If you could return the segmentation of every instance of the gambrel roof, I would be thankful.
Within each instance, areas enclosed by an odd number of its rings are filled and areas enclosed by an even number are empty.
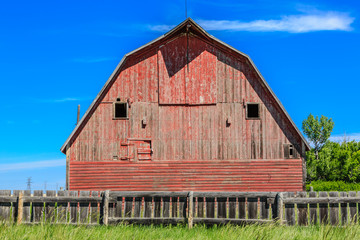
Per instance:
[[[259,76],[262,85],[269,91],[275,102],[280,108],[295,130],[305,144],[306,148],[310,150],[310,147],[306,140],[295,124],[292,120],[282,104],[271,89],[249,56],[241,52],[218,39],[208,33],[193,20],[191,18],[187,18],[187,19],[178,25],[168,32],[154,40],[140,47],[135,50],[124,55],[120,62],[115,69],[103,87],[81,119],[68,138],[64,144],[61,148],[62,153],[66,153],[67,148],[74,140],[79,132],[90,118],[91,114],[96,108],[98,104],[116,79],[122,68],[129,57],[136,54],[145,49],[151,48],[160,43],[172,37],[185,28],[191,27],[192,31],[195,31],[196,33],[212,42],[219,44],[223,48],[234,53],[246,58]]]

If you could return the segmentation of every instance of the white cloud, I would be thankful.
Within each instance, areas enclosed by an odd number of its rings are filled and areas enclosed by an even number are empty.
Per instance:
[[[106,57],[99,57],[97,58],[78,58],[72,59],[73,62],[84,63],[97,63],[101,62],[108,61],[116,60],[116,58]]]
[[[60,103],[76,101],[80,101],[89,100],[89,98],[84,98],[68,97],[63,97],[65,98],[51,99],[39,99],[36,101],[47,103]]]
[[[34,169],[45,168],[56,167],[65,166],[66,164],[66,160],[64,159],[61,159],[57,160],[50,160],[42,161],[26,162],[16,163],[4,164],[0,164],[0,172],[4,172],[18,170],[25,170]]]
[[[360,141],[360,133],[353,133],[349,134],[335,135],[334,135],[330,137],[331,142],[332,141],[339,142],[343,142],[344,140],[349,141],[354,141],[352,140],[359,141]]]
[[[315,11],[317,12],[294,15],[283,16],[279,19],[261,20],[256,20],[247,22],[223,20],[198,20],[199,25],[208,30],[219,30],[238,31],[261,32],[280,32],[301,33],[317,31],[351,31],[352,29],[351,24],[354,22],[355,18],[351,17],[347,13],[327,11],[327,12]],[[169,31],[173,26],[167,25],[156,25],[150,27],[151,30],[156,31]]]

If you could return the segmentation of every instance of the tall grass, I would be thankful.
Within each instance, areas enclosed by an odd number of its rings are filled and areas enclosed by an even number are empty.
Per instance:
[[[67,225],[52,225],[48,224],[40,225],[16,225],[0,224],[0,239],[35,239],[59,239],[63,240],[102,239],[108,240],[115,239],[209,239],[297,239],[360,239],[360,225],[352,225],[343,227],[323,226],[318,225],[306,227],[296,227],[273,225],[250,225],[242,227],[240,226],[219,226],[207,227],[202,225],[198,225],[191,229],[181,225],[175,226],[145,226],[131,225],[105,226],[96,226],[92,227]]]

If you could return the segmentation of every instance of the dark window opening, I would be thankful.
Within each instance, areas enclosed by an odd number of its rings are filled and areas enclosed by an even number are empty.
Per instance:
[[[121,103],[118,102],[114,103],[114,118],[127,118],[127,103]]]
[[[247,118],[259,118],[259,104],[257,103],[248,103],[247,106]]]
[[[294,152],[293,145],[289,145],[289,156],[292,157],[294,156]]]
[[[117,98],[118,103],[120,101],[122,100],[119,98]]]

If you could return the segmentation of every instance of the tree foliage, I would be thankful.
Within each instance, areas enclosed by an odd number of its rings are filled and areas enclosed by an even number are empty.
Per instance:
[[[302,123],[302,129],[304,133],[308,138],[311,143],[313,144],[316,155],[318,152],[323,146],[329,138],[333,129],[334,125],[334,123],[332,119],[328,119],[327,117],[323,116],[321,116],[320,120],[318,116],[314,117],[311,113],[306,120],[305,119]]]
[[[315,149],[313,149],[307,153],[307,175],[308,181],[318,180],[327,181],[360,182],[360,142],[352,141],[348,142],[344,141],[341,143],[327,141],[322,148],[318,153],[318,159],[315,153]]]

